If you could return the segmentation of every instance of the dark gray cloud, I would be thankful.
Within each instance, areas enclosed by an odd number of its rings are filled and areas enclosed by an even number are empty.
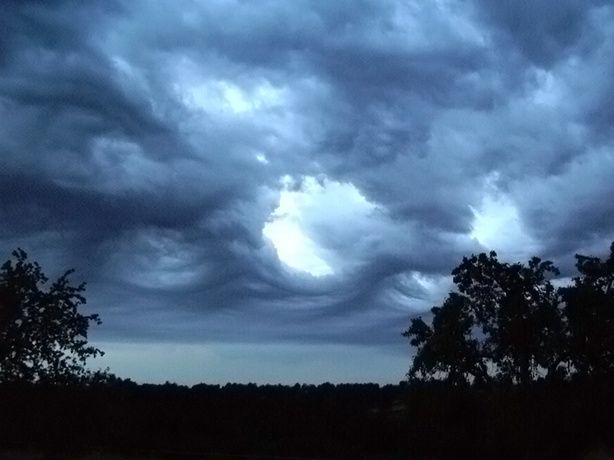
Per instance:
[[[606,5],[610,2],[601,0],[593,1],[571,0],[559,1],[546,0],[537,2],[526,1],[512,2],[497,2],[479,1],[476,8],[484,17],[485,26],[492,28],[495,40],[502,46],[510,46],[533,64],[543,67],[550,67],[558,62],[569,58],[575,52],[582,53],[593,47],[595,43],[583,43],[583,36],[592,32],[589,18],[590,14],[599,14],[597,7]]]
[[[449,290],[449,272],[464,254],[492,248],[513,259],[535,254],[553,258],[568,268],[574,252],[604,250],[614,235],[611,176],[613,171],[612,55],[614,4],[605,1],[449,2],[247,2],[223,0],[207,2],[8,2],[0,21],[0,237],[2,253],[21,245],[53,272],[73,265],[89,283],[90,309],[99,311],[106,323],[95,336],[105,342],[224,343],[378,346],[395,351],[404,345],[400,334],[410,315],[427,310]]]

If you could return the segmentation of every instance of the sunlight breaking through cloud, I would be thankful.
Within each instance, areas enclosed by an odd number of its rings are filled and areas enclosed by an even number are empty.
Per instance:
[[[485,248],[499,252],[505,256],[523,259],[538,251],[538,244],[528,232],[519,214],[518,209],[514,202],[497,187],[498,174],[494,173],[487,178],[484,194],[479,209],[470,206],[474,219],[470,236],[475,239]]]
[[[329,226],[329,234],[335,233],[336,229],[344,228],[351,222],[353,217],[365,217],[375,206],[367,201],[353,184],[339,182],[326,178],[320,179],[310,176],[304,178],[297,187],[292,178],[286,175],[282,180],[282,189],[278,206],[273,212],[263,229],[263,235],[273,243],[281,262],[290,267],[317,276],[333,275],[340,264],[339,256],[330,249],[323,246],[316,236],[323,225]]]

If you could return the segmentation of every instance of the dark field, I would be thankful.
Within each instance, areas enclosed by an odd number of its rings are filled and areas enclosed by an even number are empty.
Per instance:
[[[173,385],[151,385],[119,384],[113,387],[73,387],[1,386],[0,393],[2,458],[45,459],[76,458],[85,460],[140,459],[364,458],[369,459],[434,458],[606,458],[614,445],[614,425],[612,417],[614,393],[611,381],[535,385],[525,389],[506,387],[456,389],[444,386],[384,386],[355,384],[310,386],[200,385],[190,388]]]

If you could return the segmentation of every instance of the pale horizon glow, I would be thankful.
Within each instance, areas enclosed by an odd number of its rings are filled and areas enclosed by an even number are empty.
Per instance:
[[[105,351],[105,355],[92,360],[91,368],[109,368],[122,378],[138,375],[134,380],[138,383],[164,383],[172,376],[177,376],[175,383],[189,385],[202,383],[223,385],[229,383],[284,384],[361,383],[395,384],[404,379],[408,364],[404,346],[398,346],[392,354],[384,348],[358,345],[269,343],[252,344],[248,343],[173,344],[138,342],[97,342],[92,343]],[[277,370],[281,363],[287,371],[281,376]],[[368,368],[364,368],[363,362],[370,362]],[[396,374],[389,369],[397,369]]]

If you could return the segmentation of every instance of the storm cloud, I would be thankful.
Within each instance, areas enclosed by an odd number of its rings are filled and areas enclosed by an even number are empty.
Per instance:
[[[505,3],[480,1],[401,2],[245,1],[233,0],[153,2],[121,1],[7,2],[0,23],[0,246],[5,258],[19,245],[52,273],[74,266],[77,278],[88,280],[88,307],[105,321],[92,337],[112,350],[107,362],[138,379],[159,378],[152,370],[178,354],[172,346],[209,353],[203,362],[183,356],[184,367],[165,378],[189,381],[230,378],[260,381],[302,379],[338,381],[361,378],[360,369],[387,355],[379,381],[395,381],[403,376],[410,357],[401,334],[411,317],[440,302],[450,286],[449,273],[464,254],[493,249],[512,262],[535,254],[555,261],[568,274],[575,252],[600,253],[614,238],[614,83],[614,4],[606,1],[546,1]],[[269,366],[261,374],[219,371],[233,363],[218,356],[239,356],[234,364],[262,360]],[[148,371],[138,360],[135,349],[159,350]],[[364,372],[364,379],[377,379],[372,372]]]

